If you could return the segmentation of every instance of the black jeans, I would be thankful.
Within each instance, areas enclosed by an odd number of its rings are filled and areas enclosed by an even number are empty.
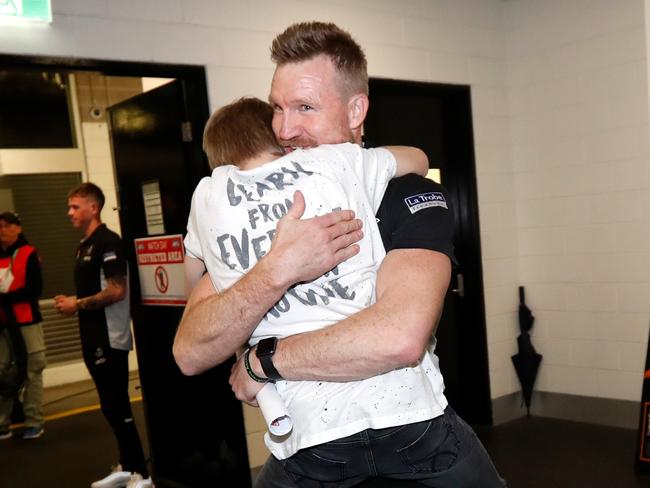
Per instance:
[[[505,487],[506,483],[498,474],[486,451],[471,428],[449,406],[442,415],[434,419],[398,427],[376,430],[369,429],[345,438],[301,450],[286,460],[280,461],[271,456],[262,469],[255,484],[255,488],[287,488],[291,487],[314,488],[345,488],[355,486],[369,487],[374,486],[420,486],[444,488],[490,488]]]
[[[111,348],[104,349],[98,348],[84,355],[86,365],[93,379],[98,393],[102,412],[112,428],[118,444],[120,457],[119,461],[124,471],[138,472],[145,478],[149,477],[141,443],[134,420],[128,394],[128,352]]]

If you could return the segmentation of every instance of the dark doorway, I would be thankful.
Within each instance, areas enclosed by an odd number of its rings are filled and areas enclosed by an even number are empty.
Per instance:
[[[131,304],[144,406],[155,484],[160,487],[251,486],[241,405],[230,391],[227,383],[231,364],[225,364],[197,377],[184,377],[176,366],[171,353],[174,334],[182,312],[182,307],[142,306],[140,297],[133,238],[147,236],[142,205],[142,180],[158,179],[164,196],[163,209],[167,234],[184,234],[192,192],[200,178],[209,174],[209,167],[201,149],[201,134],[209,113],[204,67],[39,57],[0,56],[0,66],[35,71],[54,69],[61,73],[90,71],[108,76],[125,76],[171,78],[177,81],[113,106],[110,115],[122,117],[126,124],[113,124],[114,156],[120,207],[120,221],[130,266]],[[152,123],[137,129],[127,121],[135,116]]]
[[[228,381],[231,364],[226,363],[198,377],[188,378],[180,372],[172,355],[172,346],[177,325],[181,319],[183,307],[174,307],[142,305],[138,274],[132,271],[130,282],[133,300],[132,315],[138,348],[138,359],[157,486],[166,486],[171,481],[194,487],[217,485],[247,486],[250,478],[245,442],[241,442],[243,420],[241,406],[233,397]],[[136,263],[134,239],[148,236],[142,185],[156,180],[159,186],[165,235],[184,234],[196,180],[207,172],[202,154],[196,153],[191,135],[183,130],[188,119],[182,79],[132,98],[107,109],[118,188],[121,226],[130,263]]]
[[[455,209],[456,230],[455,249],[460,266],[452,271],[452,281],[446,297],[444,310],[437,333],[436,353],[439,357],[446,388],[445,393],[451,405],[467,421],[474,424],[492,424],[492,419],[487,350],[476,179],[470,93],[469,87],[463,86],[370,79],[370,109],[365,126],[366,139],[369,145],[407,144],[422,148],[428,154],[431,169],[439,169],[441,182],[449,192],[452,205]]]

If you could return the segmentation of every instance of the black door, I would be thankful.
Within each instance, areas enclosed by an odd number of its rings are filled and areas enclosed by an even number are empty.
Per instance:
[[[446,297],[444,311],[438,328],[436,353],[439,357],[446,388],[445,393],[451,405],[467,421],[474,424],[491,424],[492,420],[487,352],[478,213],[478,209],[469,87],[459,86],[370,79],[370,108],[365,128],[367,142],[371,146],[394,144],[405,144],[420,147],[428,154],[431,169],[439,169],[441,182],[449,192],[451,201],[455,209],[456,230],[455,249],[460,266],[453,270],[450,290]]]
[[[108,111],[120,207],[120,221],[130,266],[131,306],[152,463],[156,487],[250,486],[250,479],[241,406],[227,385],[231,363],[224,364],[200,376],[187,378],[178,369],[172,355],[173,338],[183,311],[182,307],[142,306],[133,239],[147,236],[142,183],[157,181],[160,191],[165,234],[184,234],[193,190],[200,177],[208,174],[208,166],[200,150],[200,136],[206,117],[190,126],[188,107],[195,108],[182,81],[176,81],[111,107]]]

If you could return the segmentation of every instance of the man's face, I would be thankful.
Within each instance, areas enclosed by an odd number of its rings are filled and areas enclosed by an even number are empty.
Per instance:
[[[76,196],[74,196],[68,199],[68,215],[74,228],[83,230],[87,228],[96,212],[95,212],[97,204],[92,200],[88,198]]]
[[[0,244],[5,248],[15,243],[22,229],[20,225],[9,223],[4,220],[0,220]]]
[[[322,144],[329,144],[354,141],[355,137],[350,126],[348,98],[342,95],[341,84],[332,61],[324,54],[313,59],[298,63],[290,63],[277,67],[273,77],[269,100],[274,109],[272,126],[278,140],[288,151],[298,147],[312,147]]]

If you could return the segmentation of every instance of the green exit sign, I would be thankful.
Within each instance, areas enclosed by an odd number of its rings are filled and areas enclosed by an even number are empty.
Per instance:
[[[30,22],[52,22],[51,5],[51,0],[0,0],[0,22],[15,22],[19,23]]]

